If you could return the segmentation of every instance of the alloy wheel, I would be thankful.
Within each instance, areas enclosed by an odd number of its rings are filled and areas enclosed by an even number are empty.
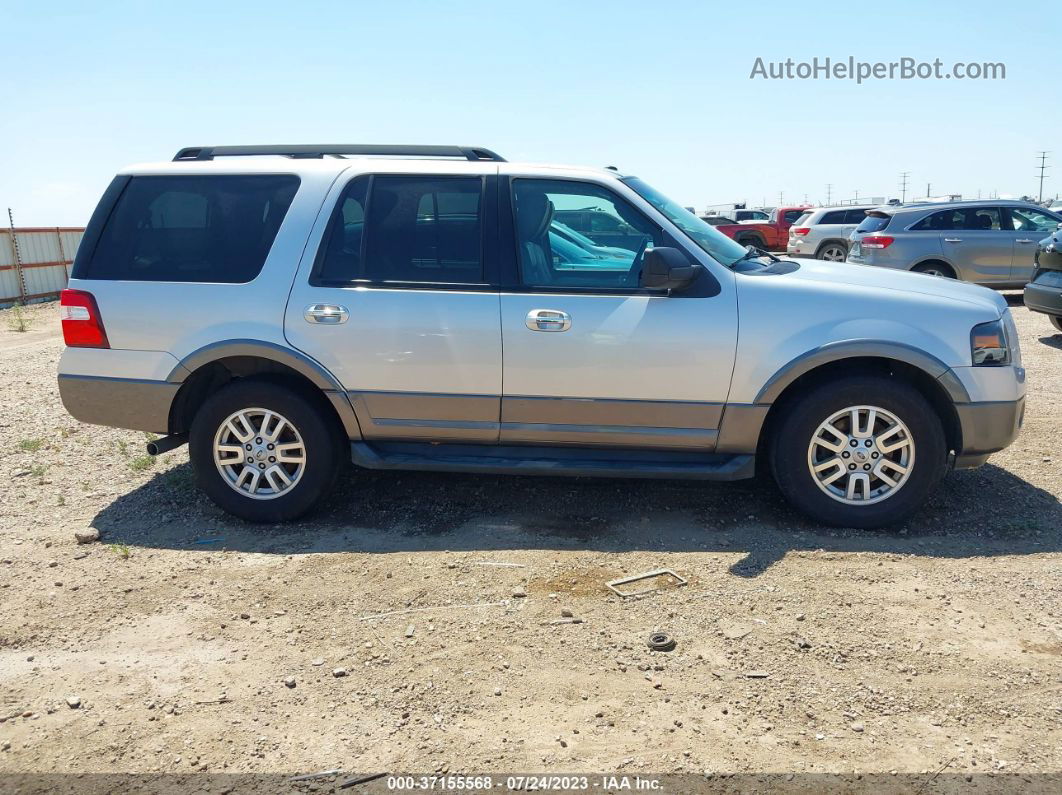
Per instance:
[[[262,408],[247,408],[233,413],[222,422],[214,438],[214,462],[221,476],[230,487],[244,496],[259,500],[275,499],[290,491],[301,480],[306,464],[306,452],[303,440],[297,428],[286,418],[274,411]]]
[[[812,477],[819,489],[835,500],[850,505],[869,505],[889,498],[907,483],[913,470],[915,458],[915,442],[908,428],[898,417],[881,407],[861,405],[849,407],[837,412],[821,423],[812,436],[808,449],[807,463]]]

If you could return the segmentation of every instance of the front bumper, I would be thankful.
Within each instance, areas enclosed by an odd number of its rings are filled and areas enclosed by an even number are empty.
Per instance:
[[[170,410],[174,397],[182,384],[162,381],[66,374],[60,374],[57,378],[61,399],[68,412],[77,420],[88,423],[164,434],[168,432]]]
[[[1040,312],[1050,315],[1062,317],[1062,288],[1031,282],[1024,289],[1024,302],[1026,307],[1033,311]]]
[[[1007,447],[1016,439],[1024,420],[1025,400],[1024,396],[1014,401],[983,402],[956,404],[962,435],[962,449],[956,454],[955,467],[959,469],[975,467],[984,463],[991,454]]]

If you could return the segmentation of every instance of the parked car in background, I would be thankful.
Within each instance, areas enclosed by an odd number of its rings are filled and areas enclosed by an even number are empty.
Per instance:
[[[866,210],[874,209],[875,205],[818,208],[810,209],[800,216],[790,229],[790,235],[787,247],[787,253],[792,256],[812,257],[837,262],[844,261],[848,255],[849,238],[866,216]]]
[[[703,216],[700,216],[703,221],[713,226],[728,225],[736,225],[738,222],[734,219],[729,217],[716,215],[707,215]]]
[[[736,224],[723,224],[714,226],[719,231],[743,245],[750,245],[763,251],[785,251],[789,237],[789,230],[796,220],[802,216],[808,208],[804,206],[774,208],[770,213],[769,220],[765,222],[740,222]]]
[[[851,235],[847,262],[906,270],[958,279],[1000,289],[1022,287],[1032,279],[1037,242],[1047,233],[1053,231],[1062,220],[1062,216],[1037,205],[1022,201],[998,199],[939,203],[919,203],[880,207],[867,211],[865,219]]]
[[[770,208],[749,208],[746,203],[725,203],[707,206],[704,211],[704,216],[720,216],[733,219],[735,221],[769,221]]]
[[[1030,310],[1047,314],[1052,324],[1058,331],[1062,332],[1062,227],[1058,227],[1050,236],[1040,241],[1037,248],[1033,278],[1025,288],[1024,303]]]

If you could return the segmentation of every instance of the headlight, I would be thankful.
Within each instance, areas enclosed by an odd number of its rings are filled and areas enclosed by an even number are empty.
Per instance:
[[[1003,366],[1012,363],[1004,323],[1001,319],[996,321],[980,324],[974,327],[971,332],[971,352],[973,366]]]

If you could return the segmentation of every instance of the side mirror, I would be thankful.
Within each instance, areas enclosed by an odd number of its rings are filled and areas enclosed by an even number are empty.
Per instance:
[[[641,286],[648,289],[661,290],[680,290],[690,285],[696,278],[702,266],[698,263],[691,262],[686,254],[678,248],[658,247],[645,252],[641,276]]]

